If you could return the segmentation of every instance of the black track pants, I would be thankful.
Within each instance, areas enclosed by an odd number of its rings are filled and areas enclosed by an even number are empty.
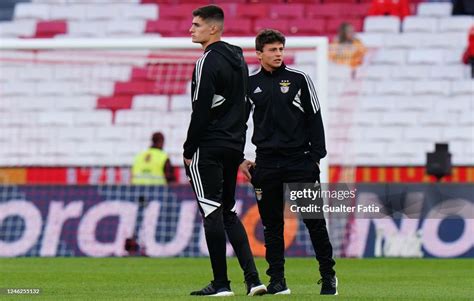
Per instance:
[[[264,228],[264,233],[266,252],[266,259],[269,264],[267,273],[272,279],[277,280],[284,277],[284,214],[283,183],[313,183],[319,180],[319,169],[309,156],[305,156],[300,159],[291,158],[291,164],[281,164],[282,167],[278,166],[259,166],[258,159],[256,167],[252,174],[252,183],[255,189],[258,207]],[[333,253],[332,246],[330,242],[325,220],[323,219],[304,219],[303,221],[308,229],[312,244],[316,254],[316,258],[319,263],[319,269],[321,276],[335,275]],[[284,162],[285,158],[280,158],[279,162]]]
[[[243,226],[234,209],[236,181],[237,173],[240,162],[241,153],[234,150],[222,148],[199,148],[192,158],[192,163],[186,170],[196,196],[203,219],[205,234],[211,262],[215,284],[219,286],[227,283],[226,246],[226,234],[232,246],[244,273],[245,281],[254,281],[258,276],[252,253],[249,244],[247,235]]]

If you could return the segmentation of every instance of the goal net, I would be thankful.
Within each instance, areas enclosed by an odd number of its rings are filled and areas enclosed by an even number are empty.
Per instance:
[[[185,138],[191,110],[190,91],[190,81],[195,61],[202,54],[202,50],[187,38],[142,38],[136,39],[89,39],[1,40],[0,49],[0,183],[11,184],[91,184],[129,184],[130,178],[129,166],[137,153],[149,146],[151,134],[160,130],[165,136],[165,150],[169,154],[172,164],[182,170],[182,145]],[[326,123],[328,73],[327,66],[327,38],[287,38],[285,50],[285,64],[308,73],[315,84],[321,106],[323,119]],[[254,48],[254,38],[230,38],[224,40],[243,48],[245,57],[251,71],[259,67]],[[338,254],[338,246],[342,245],[344,225],[332,226],[330,221],[331,234]],[[250,118],[245,153],[248,158],[255,159],[255,148],[251,142],[253,126]],[[299,231],[295,238],[310,253],[310,241],[305,231]],[[13,223],[10,218],[7,224],[0,224],[5,229],[16,233],[23,228],[22,223]],[[328,182],[328,159],[322,161],[322,182]],[[8,202],[12,195],[6,194],[0,200],[0,204]],[[178,173],[181,177],[178,182],[187,184],[183,172]]]

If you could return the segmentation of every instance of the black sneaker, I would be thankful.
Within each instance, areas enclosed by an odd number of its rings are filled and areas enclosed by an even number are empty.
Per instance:
[[[322,284],[320,295],[338,295],[337,287],[338,285],[338,280],[336,276],[327,276],[329,277],[324,277],[318,281],[318,284]]]
[[[283,278],[279,280],[271,280],[269,286],[268,284],[267,292],[268,294],[281,295],[287,295],[291,294],[291,290],[287,287],[285,278]]]
[[[259,281],[251,282],[245,282],[247,290],[247,296],[258,296],[263,295],[267,293],[267,289],[265,285],[263,284],[258,280]]]
[[[216,288],[214,284],[214,281],[211,281],[211,283],[202,289],[198,291],[194,291],[190,293],[190,295],[199,296],[234,296],[234,293],[231,291],[230,286],[230,281],[227,286],[219,287],[221,288]]]

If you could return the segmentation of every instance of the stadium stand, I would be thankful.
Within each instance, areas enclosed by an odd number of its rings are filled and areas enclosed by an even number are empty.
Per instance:
[[[351,79],[348,68],[335,65],[330,66],[330,95],[328,129],[329,151],[334,153],[329,164],[344,165],[351,161],[363,166],[424,165],[424,154],[441,140],[456,142],[452,150],[454,164],[474,166],[472,120],[474,114],[473,85],[468,67],[461,63],[462,52],[466,47],[468,30],[473,24],[473,16],[451,16],[451,3],[421,3],[409,12],[392,9],[391,16],[382,16],[380,12],[369,11],[370,1],[326,1],[319,3],[300,0],[268,6],[265,1],[252,1],[252,8],[242,6],[243,1],[226,1],[223,6],[229,18],[226,22],[228,35],[249,36],[264,27],[277,28],[288,34],[333,36],[342,20],[353,24],[364,44],[371,49],[355,79]],[[190,110],[188,83],[194,60],[179,66],[171,64],[158,69],[144,63],[148,53],[127,59],[117,66],[86,66],[42,65],[23,72],[20,66],[6,59],[13,57],[34,60],[30,53],[2,53],[0,80],[0,123],[6,134],[0,140],[0,158],[8,155],[11,160],[2,159],[0,166],[57,165],[129,165],[133,154],[146,144],[149,133],[159,128],[169,139],[166,148],[174,165],[181,165],[181,147]],[[0,37],[30,38],[162,36],[187,36],[190,13],[200,1],[180,1],[180,6],[157,0],[131,1],[71,1],[35,0],[30,2],[7,0],[0,5],[1,19],[6,21],[0,23]],[[11,141],[19,130],[22,138],[28,139],[31,150],[26,152]],[[297,56],[288,62],[304,70],[306,58]],[[52,54],[44,53],[34,58],[49,59]],[[159,119],[152,112],[166,112]],[[86,83],[81,81],[85,76],[90,80]],[[168,85],[158,85],[163,80]]]
[[[373,0],[371,6],[369,10],[369,15],[389,15],[396,16],[402,18],[406,17],[406,16],[410,15],[410,0]]]

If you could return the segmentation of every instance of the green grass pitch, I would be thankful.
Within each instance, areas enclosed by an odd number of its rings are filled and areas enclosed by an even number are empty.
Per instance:
[[[42,288],[40,296],[0,295],[0,300],[186,300],[195,300],[204,298],[187,296],[191,290],[199,289],[206,285],[211,278],[210,265],[208,258],[12,258],[1,258],[0,263],[0,288]],[[292,292],[290,296],[271,296],[253,297],[265,300],[327,300],[332,297],[341,300],[474,300],[474,259],[338,259],[336,267],[339,280],[339,296],[319,296],[318,276],[316,262],[313,258],[287,258],[286,267],[286,276],[288,285]],[[230,300],[248,300],[244,287],[242,274],[234,257],[227,261],[231,286],[236,295]],[[257,264],[263,281],[267,284],[268,278],[265,274],[266,262],[259,257]]]

